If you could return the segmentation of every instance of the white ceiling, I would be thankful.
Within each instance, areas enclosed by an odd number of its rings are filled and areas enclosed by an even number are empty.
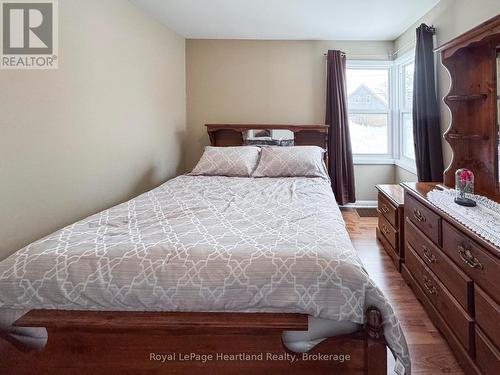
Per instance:
[[[439,2],[439,0],[129,0],[187,39],[273,39],[306,40],[393,40]]]

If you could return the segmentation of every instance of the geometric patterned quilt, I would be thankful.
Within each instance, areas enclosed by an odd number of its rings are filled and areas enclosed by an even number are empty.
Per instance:
[[[367,274],[352,245],[328,181],[320,178],[249,178],[210,176],[180,176],[129,201],[91,216],[30,244],[0,263],[0,308],[147,311],[295,312],[326,319],[364,323],[366,306],[375,305],[383,312],[385,337],[391,349],[410,374],[410,366],[407,345],[397,317],[386,299]]]

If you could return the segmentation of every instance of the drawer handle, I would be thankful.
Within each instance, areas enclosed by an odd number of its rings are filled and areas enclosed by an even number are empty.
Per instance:
[[[432,295],[437,294],[437,291],[435,287],[429,279],[424,275],[423,278],[423,284],[428,293]]]
[[[389,210],[386,204],[383,204],[381,208],[381,211],[384,213],[388,213],[389,211]]]
[[[413,212],[415,218],[420,222],[425,222],[426,220],[425,216],[422,214],[420,210],[416,209],[414,209]]]
[[[382,224],[382,230],[384,234],[388,235],[390,232],[390,231],[386,224]]]
[[[483,266],[477,258],[472,255],[471,249],[461,245],[459,245],[458,248],[459,254],[463,262],[469,266],[471,268],[477,268],[481,270],[484,268]]]
[[[435,256],[432,252],[427,246],[424,245],[422,246],[424,258],[429,262],[431,263],[435,263],[436,262],[436,258]]]

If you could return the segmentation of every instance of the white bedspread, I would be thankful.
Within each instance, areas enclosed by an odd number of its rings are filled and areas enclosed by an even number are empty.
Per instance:
[[[0,308],[29,309],[41,308],[56,309],[176,311],[297,312],[325,319],[363,323],[366,308],[372,304],[383,312],[385,337],[390,347],[409,374],[410,366],[407,346],[399,322],[387,300],[367,275],[352,245],[328,181],[320,178],[254,178],[180,176],[143,195],[62,229],[24,248],[0,263]]]

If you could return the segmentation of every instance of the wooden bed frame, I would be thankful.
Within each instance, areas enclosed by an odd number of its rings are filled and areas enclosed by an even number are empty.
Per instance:
[[[381,313],[373,307],[367,310],[367,323],[361,331],[352,334],[328,338],[308,352],[308,359],[287,350],[282,343],[282,332],[286,330],[308,330],[308,318],[306,314],[228,313],[94,312],[84,311],[32,310],[19,319],[15,325],[26,327],[46,327],[48,334],[47,346],[40,351],[26,351],[16,342],[17,349],[3,353],[0,349],[0,373],[5,374],[135,374],[139,373],[156,374],[329,374],[355,374],[386,375],[386,345],[383,337]],[[223,355],[237,355],[241,353],[248,355],[249,360],[242,360],[217,357]],[[161,355],[176,355],[163,362]],[[196,354],[205,356],[206,362],[201,358],[188,358]],[[297,361],[291,362],[294,355]]]
[[[30,350],[9,336],[3,336],[11,345],[0,342],[0,374],[135,374],[139,373],[158,374],[286,374],[356,374],[387,375],[387,351],[383,333],[381,312],[376,307],[369,307],[366,312],[367,322],[359,331],[351,334],[327,338],[305,355],[291,352],[282,343],[282,332],[288,330],[299,331],[308,330],[308,318],[307,314],[254,313],[130,312],[112,312],[41,310],[31,310],[14,323],[19,327],[46,327],[48,335],[47,345],[42,350]],[[328,126],[322,125],[207,125],[211,143],[217,146],[230,146],[243,144],[242,132],[251,129],[284,129],[293,131],[296,145],[315,145],[326,148]]]

